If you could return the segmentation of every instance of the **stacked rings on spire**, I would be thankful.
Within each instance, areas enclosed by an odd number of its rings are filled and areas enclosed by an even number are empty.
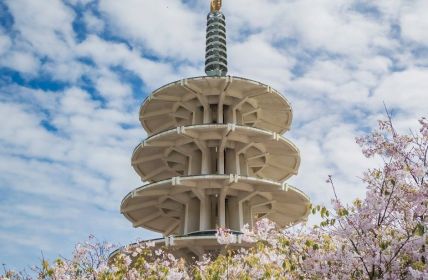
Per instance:
[[[226,29],[225,16],[219,11],[215,11],[208,14],[207,19],[206,42],[205,69],[206,74],[209,76],[225,76],[228,70],[227,65],[227,58],[226,35]]]

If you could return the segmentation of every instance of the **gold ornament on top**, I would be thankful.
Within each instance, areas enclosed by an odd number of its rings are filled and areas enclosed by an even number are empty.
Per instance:
[[[222,4],[222,0],[211,0],[211,6],[210,4],[211,9],[211,13],[212,12],[220,11]]]

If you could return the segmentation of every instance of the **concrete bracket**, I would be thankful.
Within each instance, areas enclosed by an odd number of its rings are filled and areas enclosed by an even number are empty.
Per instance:
[[[282,190],[288,192],[289,186],[286,182],[283,182],[281,185]]]

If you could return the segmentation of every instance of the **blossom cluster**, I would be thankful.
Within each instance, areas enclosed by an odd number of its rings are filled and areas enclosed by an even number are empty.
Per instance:
[[[321,215],[321,224],[312,227],[304,225],[286,229],[279,228],[269,219],[259,219],[252,229],[247,225],[242,228],[240,235],[228,229],[219,228],[216,235],[219,243],[225,246],[225,253],[214,256],[203,256],[201,260],[188,261],[174,256],[170,248],[156,248],[153,243],[141,242],[117,251],[112,259],[108,259],[109,254],[115,248],[111,244],[99,242],[92,236],[87,242],[77,245],[71,259],[60,258],[51,263],[43,259],[41,266],[33,268],[37,279],[103,279],[107,280],[122,279],[136,280],[143,279],[332,279],[428,279],[428,234],[428,121],[421,118],[419,132],[401,136],[394,128],[391,121],[381,121],[377,130],[366,136],[357,139],[367,157],[380,157],[383,161],[383,167],[367,170],[362,179],[367,189],[365,198],[357,199],[350,205],[345,205],[336,194],[333,177],[329,176],[327,181],[334,191],[335,196],[330,209],[324,206],[311,206],[312,214]],[[0,280],[11,280],[32,279],[29,275],[6,270]],[[244,247],[230,246],[236,242],[245,243]]]

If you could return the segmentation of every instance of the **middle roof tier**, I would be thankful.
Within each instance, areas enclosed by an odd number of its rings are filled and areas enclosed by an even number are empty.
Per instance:
[[[155,182],[178,176],[188,176],[208,174],[235,174],[243,176],[250,176],[260,178],[266,178],[276,181],[283,181],[296,174],[300,164],[300,156],[297,147],[288,140],[276,133],[246,126],[240,126],[233,124],[211,124],[207,125],[183,126],[151,136],[135,148],[132,158],[132,165],[143,181]]]

